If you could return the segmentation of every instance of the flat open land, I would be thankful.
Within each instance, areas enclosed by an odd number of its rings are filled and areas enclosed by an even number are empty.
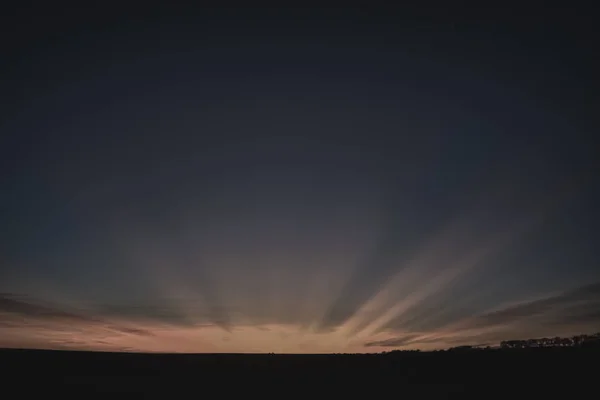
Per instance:
[[[596,349],[572,348],[541,348],[535,349],[450,351],[438,352],[402,352],[368,355],[278,355],[256,354],[148,354],[21,350],[0,350],[0,358],[5,388],[14,387],[24,396],[28,393],[51,395],[74,395],[89,399],[99,394],[103,399],[107,394],[151,398],[190,396],[275,396],[280,397],[315,396],[375,396],[384,395],[396,397],[404,395],[419,398],[433,396],[486,398],[498,395],[515,397],[548,395],[580,398],[592,396],[600,378],[600,351]]]

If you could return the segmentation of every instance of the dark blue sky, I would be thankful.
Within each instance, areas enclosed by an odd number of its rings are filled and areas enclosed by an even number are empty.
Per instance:
[[[582,10],[557,10],[511,17],[499,11],[476,16],[447,11],[375,12],[188,12],[187,17],[144,15],[135,18],[91,12],[76,19],[30,10],[15,15],[7,36],[2,88],[7,104],[1,114],[1,222],[0,311],[8,346],[107,348],[176,351],[357,351],[406,342],[445,345],[459,341],[493,341],[512,336],[580,333],[600,327],[598,294],[580,301],[583,318],[567,320],[562,311],[571,309],[562,303],[524,320],[517,318],[483,328],[470,325],[492,311],[543,298],[573,299],[562,294],[600,281],[597,254],[599,185],[595,176],[598,91],[590,20]],[[57,338],[66,321],[48,317],[38,330],[14,323],[16,295],[24,303],[75,311],[85,327]],[[90,319],[133,325],[155,339],[113,336],[108,340],[85,320]],[[164,332],[186,338],[186,344],[175,348]]]

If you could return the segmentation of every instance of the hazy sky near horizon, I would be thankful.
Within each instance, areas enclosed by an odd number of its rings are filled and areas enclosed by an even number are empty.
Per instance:
[[[25,11],[10,25],[0,90],[10,97],[0,115],[0,173],[3,191],[0,201],[0,346],[147,351],[220,352],[362,352],[406,348],[435,348],[536,336],[588,333],[600,330],[600,269],[597,262],[599,185],[594,137],[598,130],[598,85],[590,25],[583,12],[505,19],[500,11],[485,20],[451,13],[269,13],[256,10],[234,14],[199,10],[184,17],[149,15],[135,19],[91,13],[78,19]]]

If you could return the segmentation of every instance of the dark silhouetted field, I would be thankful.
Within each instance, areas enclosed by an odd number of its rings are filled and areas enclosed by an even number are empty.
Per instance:
[[[19,350],[1,350],[0,355],[5,388],[13,387],[24,397],[27,392],[47,396],[75,395],[88,398],[98,395],[104,398],[108,395],[154,398],[189,396],[271,396],[284,397],[310,396],[314,398],[383,395],[395,397],[468,396],[483,398],[500,395],[513,397],[564,396],[571,398],[589,397],[596,392],[600,351],[590,348],[541,348],[531,349],[476,350],[435,352],[402,352],[372,355],[250,355],[238,354],[204,355],[140,354]]]

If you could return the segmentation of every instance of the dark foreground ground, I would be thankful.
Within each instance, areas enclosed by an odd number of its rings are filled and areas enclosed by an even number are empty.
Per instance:
[[[463,352],[434,352],[363,355],[175,355],[15,350],[0,350],[1,381],[4,391],[10,391],[10,398],[28,398],[32,395],[90,398],[104,398],[108,395],[118,398],[162,398],[257,396],[279,398],[334,398],[364,396],[370,398],[383,395],[396,398],[483,398],[561,396],[572,399],[595,397],[600,391],[600,352],[596,349],[564,348],[517,350],[474,350]]]

